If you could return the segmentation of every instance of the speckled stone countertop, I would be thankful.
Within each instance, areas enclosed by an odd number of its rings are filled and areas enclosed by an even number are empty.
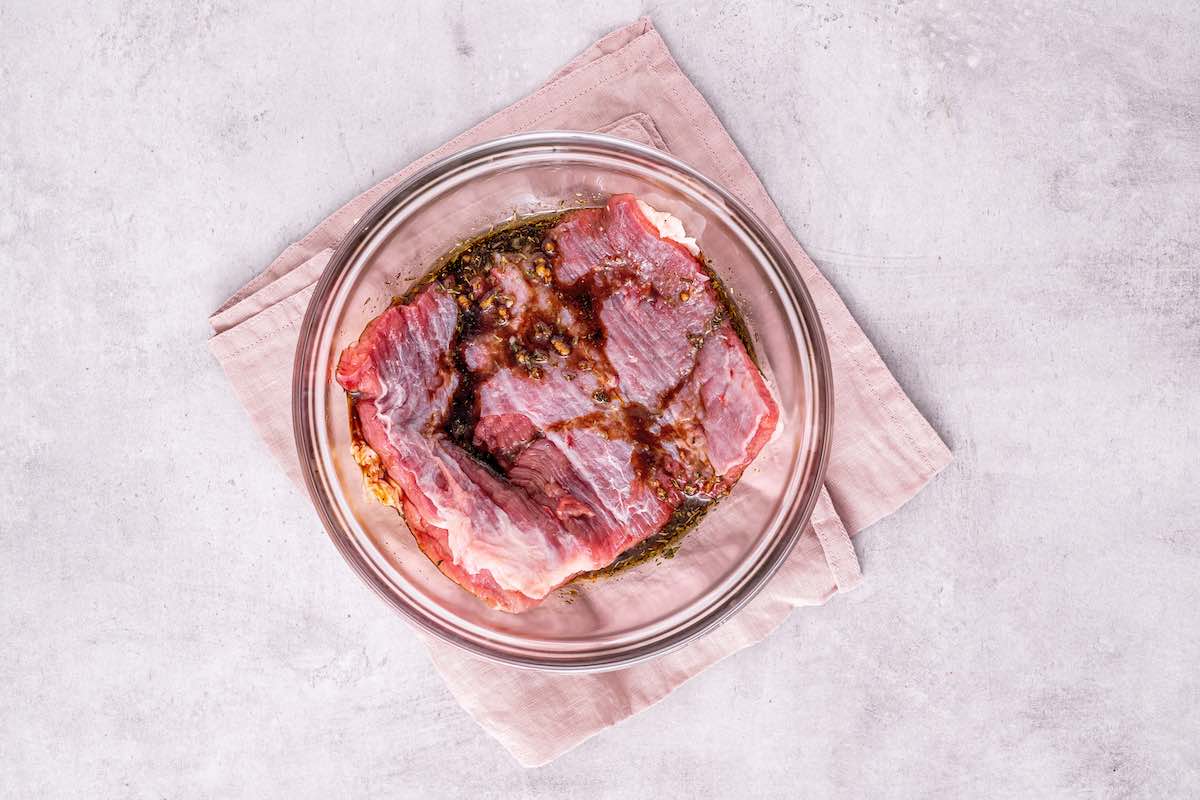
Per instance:
[[[1200,795],[1200,51],[1195,3],[742,3],[634,2],[488,5],[359,3],[339,11],[279,2],[240,8],[222,3],[17,3],[0,5],[0,456],[0,795],[8,797],[912,797],[1180,797]],[[769,640],[721,663],[655,707],[539,770],[523,771],[454,704],[411,631],[354,578],[329,544],[307,502],[274,467],[205,347],[207,314],[291,241],[356,192],[528,91],[604,32],[649,13],[686,70],[722,117],[807,250],[832,280],[904,387],[956,453],[956,462],[907,507],[855,539],[868,581],[861,590],[796,614]]]

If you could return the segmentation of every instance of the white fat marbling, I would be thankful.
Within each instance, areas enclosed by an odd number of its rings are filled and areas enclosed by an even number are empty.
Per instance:
[[[683,224],[678,218],[667,212],[658,211],[640,199],[636,201],[640,210],[657,229],[661,238],[673,240],[684,246],[694,257],[699,255],[700,249],[695,239],[687,234]]]

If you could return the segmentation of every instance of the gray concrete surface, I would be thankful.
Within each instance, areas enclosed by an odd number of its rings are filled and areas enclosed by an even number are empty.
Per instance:
[[[1195,3],[720,3],[360,4],[334,11],[319,4],[8,3],[0,6],[0,795],[7,797],[483,797],[1194,797],[1200,795],[1200,52]],[[957,462],[910,506],[856,539],[869,580],[865,589],[795,616],[768,641],[723,663],[654,708],[541,770],[523,771],[452,702],[415,639],[342,565],[304,500],[274,468],[205,348],[206,314],[294,238],[355,192],[527,91],[602,33],[649,12],[681,62],[724,119],[804,244],[838,287],[903,384],[957,453]]]

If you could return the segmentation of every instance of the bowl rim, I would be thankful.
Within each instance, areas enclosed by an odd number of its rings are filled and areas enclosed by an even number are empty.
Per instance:
[[[346,562],[388,605],[422,631],[488,661],[521,668],[554,672],[598,672],[628,667],[667,654],[697,640],[730,619],[761,591],[795,549],[819,499],[829,458],[833,417],[833,381],[828,347],[816,307],[795,263],[773,233],[743,201],[690,165],[660,150],[611,135],[572,131],[537,131],[494,138],[445,157],[423,168],[384,194],[352,224],[332,253],[315,287],[301,324],[293,366],[292,387],[293,434],[305,486],[326,531]],[[778,277],[789,291],[791,304],[808,338],[798,346],[809,354],[814,388],[813,442],[808,459],[808,480],[796,486],[797,499],[757,570],[748,573],[730,594],[675,629],[644,642],[626,646],[610,654],[542,654],[531,651],[520,656],[489,647],[424,615],[411,603],[394,593],[347,535],[329,495],[330,483],[318,457],[311,395],[326,388],[315,373],[316,343],[323,322],[321,310],[333,287],[378,226],[394,213],[403,199],[430,188],[461,169],[509,155],[532,150],[582,148],[651,161],[697,183],[719,199],[780,270]]]

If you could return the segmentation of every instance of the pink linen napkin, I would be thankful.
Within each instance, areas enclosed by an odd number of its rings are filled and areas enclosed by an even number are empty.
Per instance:
[[[905,395],[833,289],[797,243],[767,193],[704,99],[681,71],[648,19],[642,19],[601,39],[537,90],[352,200],[295,243],[213,314],[210,346],[265,442],[294,481],[303,485],[292,436],[289,384],[298,329],[315,284],[332,252],[354,221],[387,191],[433,161],[480,142],[506,134],[540,129],[599,130],[666,150],[718,181],[742,200],[766,223],[798,266],[820,313],[831,351],[835,399],[832,455],[820,501],[796,550],[770,584],[734,618],[699,641],[656,660],[619,671],[584,676],[540,673],[487,663],[438,641],[426,639],[434,663],[461,705],[526,767],[546,763],[599,731],[651,705],[713,663],[769,635],[795,606],[822,604],[836,592],[851,589],[862,579],[850,535],[885,517],[916,494],[951,458],[949,451]]]

